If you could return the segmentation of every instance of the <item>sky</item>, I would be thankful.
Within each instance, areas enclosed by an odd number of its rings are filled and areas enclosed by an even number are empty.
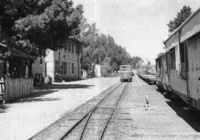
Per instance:
[[[75,5],[82,4],[84,8],[84,15],[89,23],[96,23],[97,27],[102,34],[110,35],[115,39],[116,43],[124,47],[131,56],[140,56],[145,61],[150,61],[154,63],[157,56],[160,52],[164,52],[163,47],[163,41],[167,39],[169,34],[167,25],[170,20],[174,19],[177,14],[184,5],[190,6],[193,12],[200,7],[200,0],[73,0]]]

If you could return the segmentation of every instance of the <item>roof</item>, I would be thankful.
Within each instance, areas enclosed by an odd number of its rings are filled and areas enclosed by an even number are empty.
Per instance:
[[[166,55],[162,52],[158,54],[156,59],[157,59],[163,56],[164,55]]]
[[[4,47],[2,48],[7,48],[7,45],[6,45],[2,43],[0,43],[1,48]]]
[[[86,46],[87,46],[87,43],[84,42],[79,39],[71,37],[68,39],[70,40],[81,45]]]
[[[14,48],[10,48],[6,45],[2,43],[0,43],[0,50],[4,50],[3,54],[4,52],[6,56],[11,57],[19,57],[29,59],[35,59],[35,57],[27,54],[21,51]]]
[[[200,13],[200,8],[199,8],[191,15],[178,27],[166,40],[165,42],[164,40],[164,44],[166,44],[167,41],[172,37],[179,31],[181,30],[183,26],[189,22],[199,11]]]
[[[10,51],[10,55],[8,56],[13,57],[19,57],[29,59],[35,59],[35,57],[27,54],[19,50],[13,48],[13,49],[8,50]]]
[[[3,59],[5,58],[5,53],[7,52],[8,48],[5,44],[1,43],[0,44],[0,59],[4,58]]]

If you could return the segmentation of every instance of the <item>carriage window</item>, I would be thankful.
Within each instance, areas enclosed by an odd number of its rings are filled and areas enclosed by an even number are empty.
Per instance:
[[[171,53],[167,52],[165,58],[166,56],[166,62],[167,70],[170,71],[171,69],[171,63],[170,58],[170,54]]]
[[[186,63],[187,55],[186,57],[187,51],[186,53],[187,47],[187,46],[186,42],[184,42],[180,44],[180,53],[181,65],[181,69],[180,73],[181,77],[185,79],[187,75],[186,73],[187,71]]]
[[[181,62],[185,62],[185,43],[182,43],[180,46],[180,56]]]
[[[171,66],[171,69],[174,70],[176,69],[176,65],[175,56],[175,48],[174,48],[170,50],[170,54],[171,64],[170,62]]]

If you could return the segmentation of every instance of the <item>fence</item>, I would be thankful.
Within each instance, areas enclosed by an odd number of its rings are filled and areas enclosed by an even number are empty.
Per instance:
[[[6,78],[5,83],[6,90],[5,93],[5,99],[6,101],[11,100],[18,98],[23,97],[30,95],[33,89],[33,79],[31,78]]]

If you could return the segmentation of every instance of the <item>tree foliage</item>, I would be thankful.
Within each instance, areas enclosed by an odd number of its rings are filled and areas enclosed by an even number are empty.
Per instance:
[[[83,56],[81,60],[82,68],[86,70],[90,70],[93,69],[95,64],[103,65],[106,69],[110,73],[119,69],[119,65],[126,64],[131,64],[135,66],[141,58],[137,57],[132,59],[129,54],[123,46],[117,44],[112,36],[107,35],[99,33],[98,29],[96,28],[96,24],[89,25],[83,15],[83,5],[78,5],[74,8],[72,0],[1,0],[0,7],[0,41],[23,50],[30,54],[39,54],[44,55],[43,51],[49,48],[55,50],[61,48],[65,45],[65,41],[69,38],[76,38],[86,43],[87,47],[83,48]]]
[[[85,29],[85,31],[82,36],[81,40],[87,42],[88,46],[84,48],[83,47],[82,67],[83,69],[87,70],[91,70],[93,69],[93,65],[98,64],[102,65],[105,69],[106,67],[107,72],[110,73],[114,71],[118,71],[120,65],[126,64],[130,64],[134,66],[135,67],[137,62],[138,63],[141,59],[141,61],[143,60],[139,57],[135,57],[131,58],[131,57],[124,47],[121,46],[117,44],[112,36],[103,34],[98,32],[97,28],[96,30],[96,25],[94,24],[91,25],[87,24],[87,26]]]
[[[1,3],[1,21],[2,32],[4,37],[7,41],[11,41],[15,42],[15,46],[17,46],[27,50],[35,51],[38,53],[47,48],[51,48],[51,49],[55,50],[63,46],[67,38],[74,36],[80,33],[80,24],[83,17],[83,9],[82,5],[79,5],[74,9],[72,1],[66,0],[10,0],[6,0]]]
[[[172,20],[169,20],[171,21],[167,24],[169,29],[168,31],[171,33],[177,29],[188,17],[192,14],[191,9],[189,6],[183,6],[183,8],[179,11],[181,12],[178,12],[176,17]]]
[[[137,65],[144,62],[142,58],[137,56],[135,56],[131,58],[131,65],[134,67],[132,68],[137,68]]]

